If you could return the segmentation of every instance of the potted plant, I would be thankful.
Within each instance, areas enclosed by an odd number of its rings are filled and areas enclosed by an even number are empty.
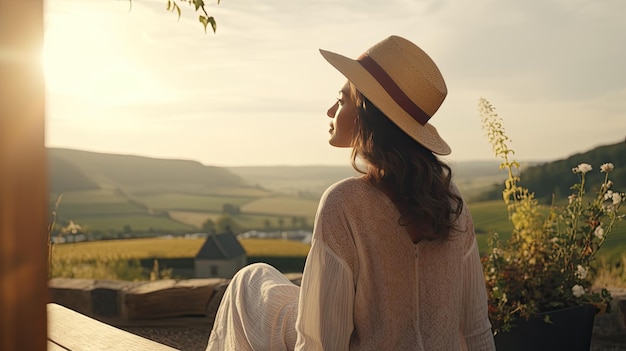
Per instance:
[[[501,120],[490,103],[484,99],[480,99],[479,106],[483,127],[496,155],[502,159],[501,168],[508,171],[502,195],[513,228],[509,239],[501,243],[497,233],[492,233],[489,242],[490,249],[487,256],[482,258],[489,302],[489,316],[493,326],[497,348],[508,350],[537,350],[546,349],[589,350],[594,316],[600,310],[608,309],[611,296],[607,289],[593,290],[590,272],[592,262],[616,223],[624,217],[618,211],[626,196],[614,190],[609,176],[614,167],[611,163],[601,164],[599,171],[605,174],[604,180],[597,188],[593,197],[587,194],[585,176],[594,169],[591,165],[584,163],[574,166],[572,170],[579,180],[571,188],[573,192],[566,203],[560,206],[554,204],[548,208],[541,206],[530,190],[520,185],[519,164],[510,158],[514,152],[506,145],[511,140],[506,136]]]

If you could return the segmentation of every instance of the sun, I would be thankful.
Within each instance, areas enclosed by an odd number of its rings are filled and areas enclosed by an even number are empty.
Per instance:
[[[126,13],[113,13],[91,9],[82,10],[79,3],[73,3],[71,11],[56,11],[47,13],[42,60],[47,92],[84,100],[90,103],[112,105],[121,105],[143,103],[158,99],[165,94],[163,85],[141,64],[140,59],[128,48],[133,46],[126,39],[124,31],[129,20]]]

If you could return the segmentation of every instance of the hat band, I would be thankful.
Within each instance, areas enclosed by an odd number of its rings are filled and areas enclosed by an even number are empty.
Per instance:
[[[383,88],[395,102],[415,120],[422,125],[425,125],[431,117],[427,114],[408,97],[402,90],[384,70],[380,65],[374,61],[371,57],[364,53],[357,60],[373,77]]]

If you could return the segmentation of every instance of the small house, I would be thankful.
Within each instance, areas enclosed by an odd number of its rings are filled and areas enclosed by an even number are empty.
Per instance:
[[[223,278],[232,278],[236,272],[247,264],[247,257],[246,252],[233,233],[227,230],[225,233],[209,235],[197,254],[194,260],[194,274],[196,278],[212,278],[216,277]]]

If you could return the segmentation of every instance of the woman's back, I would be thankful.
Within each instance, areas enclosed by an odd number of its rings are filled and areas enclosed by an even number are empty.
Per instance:
[[[458,227],[463,231],[453,232],[447,240],[422,240],[417,245],[413,243],[405,227],[398,224],[399,213],[393,202],[381,191],[362,178],[349,178],[330,187],[321,201],[314,234],[318,247],[312,255],[320,255],[305,267],[305,280],[309,270],[318,270],[328,266],[328,260],[339,260],[341,264],[329,265],[340,271],[313,272],[311,281],[303,281],[303,295],[300,300],[308,300],[306,284],[311,284],[322,287],[348,281],[337,277],[350,274],[354,287],[353,310],[354,333],[350,337],[350,349],[361,350],[462,350],[461,323],[466,323],[463,317],[463,296],[471,286],[464,286],[464,269],[476,266],[466,260],[478,259],[477,253],[474,257],[475,243],[471,218],[466,207],[458,221]],[[482,272],[473,270],[473,274],[483,292],[477,291],[478,298],[485,293]],[[482,321],[470,325],[479,333],[490,328],[489,324]],[[301,306],[300,314],[305,320],[308,312],[316,306]],[[340,309],[344,306],[333,306],[320,301],[323,308]],[[309,293],[316,294],[318,289],[313,288]],[[318,260],[325,260],[325,265],[319,265]]]

